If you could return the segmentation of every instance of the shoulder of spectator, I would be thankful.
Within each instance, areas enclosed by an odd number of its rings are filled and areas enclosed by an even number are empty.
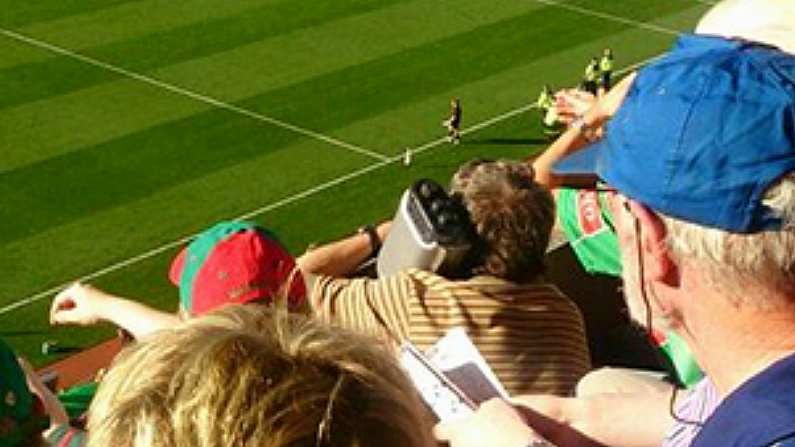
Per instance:
[[[337,291],[356,290],[364,293],[384,287],[403,283],[407,284],[416,282],[425,272],[414,269],[407,269],[385,277],[378,277],[374,278],[362,276],[360,277],[337,277],[321,274],[313,274],[307,285],[312,284],[312,287],[308,289],[313,293],[321,293],[329,291]],[[419,271],[419,275],[414,273]]]
[[[397,291],[403,291],[408,292],[423,282],[416,274],[422,275],[428,273],[414,269],[401,271],[387,277],[375,278],[364,277],[346,278],[339,278],[320,274],[312,275],[312,279],[306,281],[313,309],[319,307],[326,301],[333,298],[338,298],[344,295],[354,295],[366,298],[376,297],[381,299],[389,297]],[[408,297],[402,295],[398,297],[404,299]]]

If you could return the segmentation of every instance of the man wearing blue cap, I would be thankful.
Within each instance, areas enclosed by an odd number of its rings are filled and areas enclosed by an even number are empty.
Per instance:
[[[795,309],[795,58],[773,47],[714,37],[684,35],[669,54],[641,71],[632,83],[618,111],[606,128],[606,137],[557,165],[557,174],[594,174],[617,193],[609,200],[621,251],[626,298],[632,315],[650,330],[661,327],[675,330],[682,336],[723,400],[703,425],[692,446],[795,446]],[[456,424],[438,427],[438,436],[456,447],[485,443],[494,446],[550,445],[542,436],[561,445],[572,445],[573,439],[553,437],[549,421],[502,401],[490,401],[475,416]],[[576,128],[589,139],[597,122],[584,121]]]

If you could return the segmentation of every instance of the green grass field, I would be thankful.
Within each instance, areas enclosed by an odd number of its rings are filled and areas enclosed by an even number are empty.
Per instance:
[[[393,213],[399,194],[412,180],[427,176],[444,182],[460,163],[474,157],[524,157],[543,148],[537,111],[522,111],[544,84],[575,85],[588,59],[606,47],[613,47],[618,68],[639,64],[668,48],[678,32],[691,30],[709,4],[682,0],[524,0],[496,2],[484,0],[350,0],[324,1],[278,0],[43,0],[28,2],[0,0],[0,240],[0,336],[38,364],[54,360],[38,353],[42,340],[55,339],[66,345],[87,346],[111,335],[112,329],[49,328],[47,313],[53,289],[87,275],[100,287],[168,309],[176,307],[176,293],[165,277],[169,263],[183,239],[218,220],[244,216],[274,229],[295,254],[310,244],[344,235],[361,224],[387,218]],[[450,97],[461,97],[465,128],[471,128],[459,147],[440,142]],[[394,161],[406,147],[423,149],[409,169]]]

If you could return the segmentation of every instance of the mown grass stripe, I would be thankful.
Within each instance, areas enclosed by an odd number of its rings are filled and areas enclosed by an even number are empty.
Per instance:
[[[327,133],[342,126],[397,107],[403,104],[448,91],[455,91],[456,86],[468,84],[529,63],[579,45],[633,28],[629,23],[607,22],[597,17],[582,16],[577,28],[561,34],[559,24],[572,13],[555,7],[545,7],[536,10],[391,55],[317,77],[245,100],[239,103],[244,107],[289,121],[301,119],[303,124]],[[572,71],[579,72],[581,68],[577,66]],[[554,34],[556,39],[545,39]],[[544,45],[534,44],[543,41]]]
[[[85,275],[80,278],[40,292],[27,297],[15,300],[4,306],[0,307],[0,316],[27,306],[52,295],[74,281],[91,281],[136,264],[185,244],[196,236],[192,234],[166,243],[137,255],[126,259]],[[372,164],[271,203],[248,211],[234,218],[233,220],[248,220],[256,218],[264,214],[296,203],[302,200],[346,183],[401,160],[403,156],[397,155],[388,160]],[[463,129],[461,133],[465,136],[479,131],[529,111],[534,106],[525,105],[498,115]],[[433,149],[445,143],[447,138],[440,138],[410,149],[415,157]],[[656,58],[632,64],[617,71],[616,76],[633,70]]]
[[[215,0],[192,0],[177,2],[158,0],[139,0],[95,11],[89,11],[76,15],[35,23],[12,30],[66,47],[75,51],[130,40],[184,26],[235,15],[252,8],[263,7],[265,4],[291,0],[230,0],[222,2]],[[53,57],[51,53],[36,51],[10,59],[0,58],[0,70],[28,63],[40,62]]]
[[[672,29],[617,15],[600,11],[593,9],[574,5],[567,2],[552,0],[533,0],[539,3],[564,9],[614,22],[624,23],[632,26],[656,32],[673,35],[677,35],[681,32]],[[627,13],[626,8],[623,13]],[[626,4],[621,7],[625,8]]]
[[[66,278],[78,276],[88,269],[94,269],[139,252],[140,247],[151,247],[160,241],[173,239],[187,231],[198,230],[216,220],[243,212],[254,203],[270,203],[282,194],[291,193],[327,180],[329,174],[336,175],[356,168],[339,166],[336,161],[317,159],[312,152],[306,152],[307,142],[299,142],[285,150],[248,160],[217,172],[167,188],[133,202],[126,202],[114,208],[87,215],[37,235],[6,244],[4,251],[7,256],[0,259],[0,271],[5,268],[15,270],[15,282],[7,283],[6,294],[0,289],[0,296],[19,296]],[[534,62],[529,66],[468,86],[467,98],[481,97],[488,101],[470,110],[466,124],[522,103],[529,83],[532,91],[545,78],[536,71],[562,65],[554,57]],[[446,111],[446,94],[421,101],[434,108],[401,107],[381,116],[403,116],[404,122],[394,127],[400,133],[382,132],[378,126],[369,129],[371,136],[379,135],[395,148],[403,148],[438,137],[441,132],[433,110]],[[305,218],[306,209],[296,215],[297,219],[284,232],[289,238],[304,242],[319,237],[335,235],[334,229],[350,225],[356,226],[367,212],[389,213],[393,189],[388,178],[365,187],[384,201],[378,206],[329,216],[315,223]],[[512,156],[525,157],[518,150],[523,146],[527,151],[540,142],[536,114],[522,115],[523,128],[497,126],[503,137],[490,140],[467,138],[461,147],[446,149],[444,153],[469,153],[475,156],[495,156],[501,146],[514,146],[517,150]],[[368,135],[368,119],[345,128],[344,134],[356,139]],[[44,263],[52,267],[46,278],[33,272]],[[427,169],[423,163],[411,169],[415,176],[424,176]],[[294,170],[288,162],[291,158],[301,160],[300,168]],[[19,273],[16,266],[22,265],[33,269],[31,273]],[[342,208],[337,202],[327,207],[330,214]],[[120,222],[126,229],[121,237],[114,222]],[[104,235],[87,242],[81,240],[85,235]],[[655,46],[658,50],[665,47],[666,42],[657,38]],[[552,70],[547,74],[558,78],[568,74]],[[636,56],[622,52],[622,60],[633,60]],[[318,151],[318,156],[329,155],[338,151]],[[43,251],[52,253],[45,260],[38,257]],[[638,36],[643,32],[633,31],[627,35]],[[589,54],[575,49],[574,55]],[[198,200],[203,204],[199,207],[193,206]],[[643,50],[637,57],[649,54]],[[495,98],[494,103],[488,102],[489,97]],[[413,133],[414,128],[426,130]],[[489,92],[501,92],[497,97]],[[293,237],[297,233],[306,237]]]
[[[57,218],[44,221],[37,219],[35,210],[1,207],[0,215],[8,214],[0,225],[0,245],[66,223],[84,214],[98,211],[223,168],[257,154],[263,150],[277,150],[294,141],[294,137],[260,128],[230,117],[224,112],[214,110],[140,132],[114,141],[73,152],[0,175],[0,181],[21,195],[58,208],[63,203],[73,204]],[[606,23],[596,18],[589,19],[602,25],[581,27],[579,33],[567,33],[545,46],[523,47],[520,42],[536,42],[551,31],[566,13],[554,8],[543,8],[444,39],[258,96],[239,103],[243,108],[278,117],[283,121],[302,120],[312,128],[328,132],[369,116],[397,107],[406,102],[448,91],[458,85],[484,78],[588,40],[619,32],[630,26],[624,23]],[[225,148],[223,157],[216,150],[220,147]],[[159,166],[157,171],[148,171],[149,166]],[[154,174],[169,171],[167,176]]]
[[[400,2],[400,0],[350,0],[345,2],[322,2],[308,9],[302,2],[286,2],[267,5],[257,9],[190,25],[182,26],[133,39],[80,50],[86,56],[136,72],[145,72],[218,53],[272,37],[318,26],[325,23],[378,10]],[[83,68],[70,60],[58,57],[44,61],[21,65],[0,70],[0,82],[7,87],[7,93],[0,97],[0,109],[69,92],[110,81],[115,78]],[[631,17],[640,22],[668,13],[682,7],[682,2],[666,2],[671,6],[639,8],[632,2],[625,2],[632,12]]]
[[[38,22],[109,8],[136,0],[32,0],[28,1],[20,0],[3,0],[0,4],[0,24],[4,27],[18,27]]]
[[[139,38],[81,50],[80,55],[133,72],[147,72],[186,61],[203,57],[276,36],[384,8],[402,0],[347,0],[343,2],[318,2],[309,9],[303,2],[285,2],[273,4],[227,17],[210,20],[144,36]],[[63,54],[48,60],[25,64],[0,70],[0,82],[7,90],[0,98],[0,109],[63,94],[118,79],[118,75],[95,70],[67,55]],[[7,37],[16,38],[7,32]]]
[[[459,15],[452,15],[444,3],[411,2],[284,35],[207,57],[195,59],[156,71],[153,76],[191,90],[232,102],[393,53],[398,49],[421,45],[538,7],[507,4],[488,7],[479,0],[465,0],[459,5]],[[0,136],[6,143],[5,157],[0,158],[0,171],[12,169],[85,146],[101,143],[150,126],[181,118],[205,108],[165,95],[159,98],[154,90],[119,79],[114,81],[5,110],[0,117]],[[429,25],[444,22],[439,27]],[[395,40],[394,35],[401,35],[401,39]]]
[[[333,179],[271,203],[246,212],[232,219],[234,220],[249,220],[271,211],[281,208],[348,182],[401,160],[401,156],[399,155],[377,163],[371,164],[362,168],[337,177]],[[196,235],[189,235],[154,248],[142,253],[83,276],[77,281],[90,281],[135,264],[185,244]],[[0,315],[8,313],[27,306],[49,296],[66,287],[70,283],[66,283],[21,299],[15,300],[4,306],[0,307]],[[522,106],[473,125],[462,130],[462,135],[468,135],[525,112],[532,106]],[[440,138],[411,149],[416,157],[447,142],[446,138]]]
[[[6,257],[0,258],[0,269],[13,273],[0,294],[6,304],[11,297],[23,296],[137,254],[142,247],[151,247],[198,229],[216,219],[238,213],[253,203],[270,203],[276,191],[291,194],[324,181],[335,173],[356,171],[354,160],[345,167],[330,160],[312,162],[312,152],[304,140],[281,150],[235,164],[213,174],[159,190],[132,203],[126,201],[28,238],[19,239],[5,246]],[[536,114],[518,113],[513,118],[465,140],[464,144],[418,159],[411,168],[382,169],[375,175],[366,175],[288,204],[268,214],[263,222],[287,240],[294,252],[303,249],[306,243],[336,237],[364,222],[383,218],[393,211],[393,201],[404,186],[419,176],[445,181],[460,163],[477,156],[524,158],[540,140]],[[439,103],[441,111],[449,94],[462,91],[469,107],[466,122],[524,100],[545,79],[571,81],[580,71],[580,60],[610,43],[619,51],[621,62],[644,56],[667,45],[665,36],[644,36],[644,32],[636,30],[582,42],[565,50],[473,82],[454,85],[447,91],[427,95],[348,125],[334,133],[353,140],[378,134],[384,145],[395,149],[428,138],[428,131],[402,133],[400,129],[426,127],[431,114],[434,128],[439,131],[434,104]],[[168,251],[96,279],[98,285],[121,295],[135,297],[164,309],[174,309],[173,288],[164,278],[172,252]],[[46,317],[46,301],[2,316],[3,333],[17,348],[40,362],[39,345],[44,338],[58,338],[83,345],[110,335],[110,331],[99,333],[94,329],[49,329]],[[232,77],[214,79],[206,73],[223,74],[227,65],[223,55],[185,64],[167,75],[169,80],[190,82],[192,73],[206,74],[199,91],[236,93],[231,83],[258,81],[265,91],[275,88],[256,76],[247,77],[243,69]],[[339,62],[349,54],[324,45],[322,53],[308,51],[304,59],[316,58],[318,63],[307,65],[308,70],[327,73],[352,61]],[[569,14],[545,37],[532,45],[545,45],[547,41],[582,25],[580,14]],[[449,20],[432,18],[412,30],[416,41],[406,45],[406,39],[395,40],[394,49],[415,45],[423,26],[449,30]],[[149,88],[129,88],[130,81],[107,84],[133,95],[137,89],[148,99]],[[286,54],[274,46],[307,34],[272,39],[274,61]],[[292,64],[272,78],[287,81],[297,70]],[[131,114],[146,113],[146,101],[132,100]],[[469,14],[474,22],[482,17],[455,6],[449,12],[456,17]],[[388,128],[378,126],[379,118],[402,116]],[[156,102],[181,108],[192,102],[171,99]],[[396,35],[408,34],[402,22],[394,21],[396,28],[389,30]],[[307,165],[298,177],[286,178],[296,165]],[[506,7],[481,0],[480,5],[488,11]],[[236,89],[237,98],[249,97],[254,90]],[[369,45],[368,27],[362,27],[362,44]],[[42,123],[49,121],[47,108],[41,108]],[[409,6],[420,9],[431,3],[418,1]],[[15,192],[0,186],[0,196]],[[232,52],[240,59],[248,48]],[[89,110],[96,102],[89,99],[84,104]],[[177,134],[171,144],[181,144]],[[329,42],[338,34],[329,31]],[[602,8],[596,0],[589,7]],[[199,198],[202,210],[194,208]],[[376,127],[368,129],[367,122],[373,122]],[[216,190],[229,187],[227,194]],[[645,0],[654,9],[655,1]],[[675,25],[688,26],[684,20]],[[156,164],[147,169],[160,170]],[[313,107],[304,113],[316,113]]]
[[[72,49],[77,50],[140,38],[152,34],[195,24],[234,16],[250,10],[264,7],[269,4],[292,1],[294,0],[226,0],[222,2],[215,0],[189,0],[177,2],[165,0],[140,0],[95,11],[90,11],[76,15],[37,23],[15,29],[15,31],[68,46]]]
[[[0,197],[0,245],[22,237],[26,237],[90,214],[153,194],[160,190],[219,170],[267,152],[281,149],[297,141],[301,135],[284,129],[264,126],[246,117],[216,109],[180,121],[150,128],[124,138],[59,156],[0,175],[0,183],[13,192],[12,197]],[[39,206],[13,206],[28,201]],[[41,219],[42,213],[52,214],[49,219]]]
[[[154,78],[129,71],[64,49],[47,43],[30,38],[8,30],[0,29],[0,33],[48,50],[74,58],[80,61],[106,70],[110,72],[131,78],[143,82],[179,95],[185,96],[198,101],[269,124],[339,147],[346,149],[377,159],[385,158],[380,154],[301,127],[248,110],[177,86],[160,81]]]
[[[671,13],[672,8],[682,10],[696,7],[703,10],[703,5],[695,4],[694,0],[675,0],[659,1],[637,0],[623,0],[619,2],[606,2],[598,0],[550,0],[553,2],[559,2],[571,7],[586,9],[590,11],[599,12],[605,14],[612,15],[614,20],[628,19],[633,20],[641,20],[647,22],[651,22],[656,21]],[[573,17],[568,23],[577,23]]]

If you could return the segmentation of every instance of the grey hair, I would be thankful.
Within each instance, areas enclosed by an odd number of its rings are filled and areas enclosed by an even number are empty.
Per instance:
[[[667,244],[674,258],[680,261],[695,260],[706,267],[710,285],[718,288],[737,306],[748,306],[760,309],[768,309],[790,304],[780,297],[795,295],[795,172],[790,172],[768,189],[763,203],[783,218],[782,229],[748,234],[732,233],[687,222],[667,216],[661,216],[667,230]],[[748,285],[756,286],[757,290],[768,290],[764,297],[748,292]]]

